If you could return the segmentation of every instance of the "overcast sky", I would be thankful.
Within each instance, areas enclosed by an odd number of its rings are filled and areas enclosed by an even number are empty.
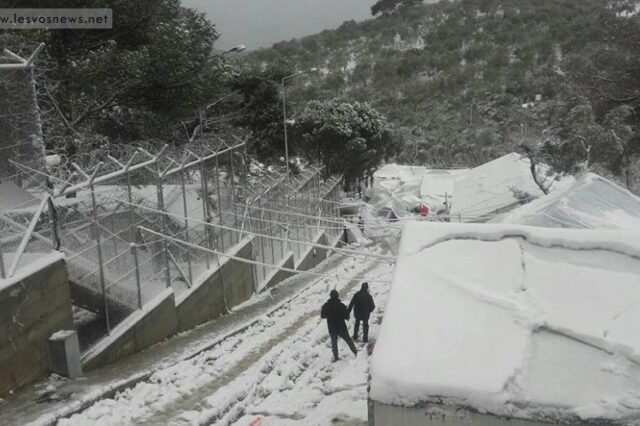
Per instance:
[[[342,22],[353,19],[360,20],[370,18],[370,6],[376,0],[182,0],[184,4],[205,12],[208,18],[216,24],[221,35],[216,47],[223,50],[243,43],[250,49],[270,46],[275,42],[303,36],[338,27]]]

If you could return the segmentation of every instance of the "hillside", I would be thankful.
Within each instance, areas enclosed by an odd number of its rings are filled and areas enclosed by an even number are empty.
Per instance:
[[[280,63],[294,69],[320,68],[319,74],[300,77],[295,81],[291,96],[294,111],[303,108],[305,101],[316,98],[367,101],[383,113],[395,124],[405,143],[404,149],[397,154],[401,161],[438,166],[473,166],[512,150],[523,142],[542,139],[550,134],[561,135],[570,109],[585,101],[593,108],[595,121],[603,122],[612,105],[601,102],[575,76],[582,70],[598,69],[599,65],[622,68],[627,67],[630,55],[618,52],[616,58],[611,58],[611,32],[621,20],[635,19],[635,15],[620,12],[621,2],[597,0],[463,0],[408,7],[395,14],[379,17],[360,23],[346,22],[338,29],[303,38],[279,43],[251,54],[250,59],[261,64]],[[637,48],[631,61],[637,64]],[[625,56],[626,63],[615,62]]]

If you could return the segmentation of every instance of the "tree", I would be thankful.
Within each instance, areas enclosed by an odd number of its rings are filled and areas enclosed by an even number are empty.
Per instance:
[[[602,170],[618,175],[622,172],[628,145],[634,136],[633,128],[627,123],[632,116],[632,109],[627,106],[619,106],[609,111],[601,122],[597,120],[591,105],[587,103],[580,103],[569,110],[558,133],[551,139],[545,142],[544,147],[546,157],[555,170],[564,173],[575,173],[587,170]]]
[[[296,118],[295,133],[301,141],[302,146],[309,156],[318,156],[321,161],[327,168],[329,173],[343,173],[345,180],[347,190],[356,179],[372,176],[373,171],[383,160],[388,158],[394,151],[395,140],[390,125],[383,116],[366,103],[343,103],[336,100],[325,102],[311,101],[303,112]]]
[[[175,125],[183,118],[195,115],[198,107],[218,91],[223,70],[216,61],[211,61],[211,52],[218,35],[215,25],[208,21],[203,14],[181,6],[180,0],[135,0],[116,2],[106,2],[102,0],[23,0],[13,2],[15,7],[113,7],[113,29],[88,31],[56,30],[25,31],[19,34],[29,41],[45,42],[47,47],[42,59],[49,62],[50,70],[39,83],[44,90],[41,106],[56,115],[58,124],[44,129],[50,143],[52,134],[64,130],[59,136],[62,141],[74,140],[73,146],[65,146],[69,150],[92,150],[92,141],[99,140],[115,143],[158,137],[171,138]]]
[[[229,109],[237,112],[232,121],[233,125],[246,129],[252,133],[249,143],[251,150],[255,152],[261,161],[266,161],[270,159],[281,157],[285,151],[284,138],[282,103],[280,82],[283,77],[290,74],[290,70],[285,66],[277,64],[263,71],[253,68],[244,69],[231,81],[231,89],[239,95],[239,99]]]
[[[410,6],[422,4],[424,0],[380,0],[373,4],[371,8],[371,12],[373,16],[380,15],[385,15],[392,14],[402,9]]]

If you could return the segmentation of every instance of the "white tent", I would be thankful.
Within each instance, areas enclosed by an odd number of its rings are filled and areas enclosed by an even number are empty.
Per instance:
[[[394,164],[388,164],[374,174],[374,183],[368,194],[370,204],[379,209],[391,209],[397,217],[408,217],[417,215],[417,209],[421,203],[427,204],[433,213],[441,209],[446,203],[450,203],[454,190],[455,181],[465,174],[468,169],[453,169],[449,170],[433,169],[416,166],[406,166]]]
[[[637,331],[640,311],[640,235],[626,231],[558,229],[506,225],[409,222],[404,228],[388,303],[371,362],[370,398],[373,402],[373,424],[436,425],[481,424],[485,425],[600,424],[638,425],[640,420],[640,335]]]
[[[530,198],[538,198],[544,194],[534,181],[530,171],[530,164],[529,160],[516,153],[511,153],[475,168],[471,170],[461,179],[454,184],[454,197],[450,215],[462,217],[462,221],[485,221],[495,214],[503,213],[521,204],[516,193]]]
[[[623,229],[640,230],[640,198],[625,189],[606,179],[595,174],[589,173],[578,179],[574,184],[563,190],[557,191],[519,208],[501,219],[501,223],[506,223],[550,227],[600,229]]]

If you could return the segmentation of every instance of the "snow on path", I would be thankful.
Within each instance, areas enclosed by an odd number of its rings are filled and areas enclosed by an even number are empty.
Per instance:
[[[179,417],[170,420],[167,424],[194,424],[245,425],[260,417],[262,426],[295,424],[314,425],[345,424],[367,424],[367,393],[368,357],[364,344],[358,343],[359,352],[355,360],[344,342],[338,342],[342,360],[333,364],[326,324],[320,317],[318,308],[300,319],[305,322],[296,332],[276,346],[237,379],[228,384],[220,391],[210,396],[201,404],[202,409],[182,413]],[[389,285],[371,285],[371,292],[378,306],[370,321],[370,337],[374,339],[382,319]],[[364,279],[390,277],[391,266],[378,265],[364,275]],[[354,292],[360,288],[356,284],[342,301],[348,302]],[[353,325],[352,320],[349,325],[350,331]]]
[[[317,310],[326,299],[329,290],[334,287],[344,290],[356,287],[362,277],[366,279],[379,278],[382,273],[391,271],[392,265],[352,258],[345,262],[339,271],[346,279],[338,281],[326,278],[318,280],[280,309],[264,317],[256,324],[245,331],[228,339],[211,349],[190,360],[183,361],[156,373],[148,380],[118,394],[112,399],[102,400],[83,412],[60,421],[58,425],[120,425],[145,423],[152,424],[197,424],[197,412],[209,418],[227,415],[231,418],[237,418],[243,414],[241,407],[235,403],[238,398],[237,389],[231,385],[246,376],[245,370],[254,372],[250,376],[252,380],[258,380],[260,376],[256,371],[264,370],[264,377],[270,377],[269,358],[274,365],[278,364],[279,355],[290,350],[290,339],[303,341],[307,332],[314,336],[320,328],[326,336],[326,326],[319,323]],[[217,404],[220,414],[212,413],[207,398],[212,395],[216,397],[222,395],[228,400],[227,405]],[[330,351],[328,347],[318,348],[318,343],[328,344],[325,337],[320,340],[313,338],[311,348],[330,361]],[[366,383],[366,356],[356,364],[363,365],[361,382]],[[366,385],[365,390],[364,412],[366,417]]]

